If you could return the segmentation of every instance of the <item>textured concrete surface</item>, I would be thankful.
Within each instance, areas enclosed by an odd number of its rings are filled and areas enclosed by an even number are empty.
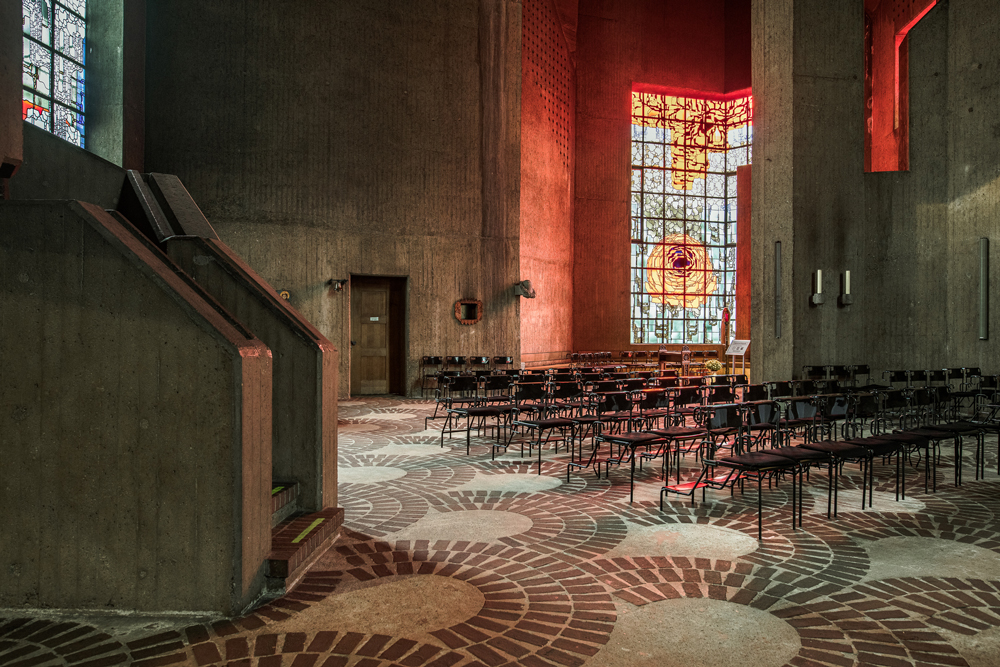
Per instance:
[[[349,395],[350,288],[336,293],[326,282],[355,275],[408,277],[407,387],[419,388],[422,355],[520,355],[518,305],[512,287],[518,276],[519,231],[520,3],[510,0],[333,3],[315,0],[284,5],[260,2],[244,13],[189,0],[169,6],[148,4],[147,79],[157,84],[148,87],[146,169],[179,175],[223,240],[271,284],[291,292],[291,303],[340,350],[340,395]],[[460,299],[481,299],[486,306],[483,321],[464,327],[453,317],[453,304]],[[199,104],[191,104],[191,88],[198,88]]]
[[[755,133],[753,177],[753,313],[751,357],[754,382],[800,374],[803,365],[868,363],[879,369],[992,366],[996,344],[978,339],[979,307],[978,238],[997,240],[995,213],[999,194],[995,158],[1000,140],[987,110],[997,105],[1000,55],[984,46],[1000,35],[1000,16],[991,2],[938,3],[909,33],[909,171],[863,173],[864,110],[863,8],[860,3],[833,4],[811,0],[754,3]],[[773,241],[783,241],[782,338],[774,339]],[[808,305],[816,269],[824,270],[825,305]],[[853,305],[839,308],[836,302],[846,270],[851,270]],[[998,287],[995,269],[989,279],[992,291]],[[989,315],[992,330],[998,321],[995,308]]]
[[[89,203],[40,201],[3,203],[0,210],[0,309],[5,315],[0,332],[0,367],[5,369],[0,391],[0,452],[7,472],[0,487],[0,506],[17,509],[18,520],[9,523],[0,542],[0,567],[9,574],[0,590],[0,606],[239,613],[261,591],[263,563],[270,549],[271,359],[269,349],[223,314],[158,255],[105,212]]]
[[[55,619],[0,612],[0,660],[18,650],[22,659],[51,656],[45,667],[63,662],[73,642],[59,639],[58,633],[78,633],[86,639],[108,631],[93,659],[144,659],[181,664],[214,665],[242,659],[254,667],[312,664],[425,667],[443,665],[625,667],[631,665],[804,665],[890,664],[899,667],[935,664],[991,666],[1000,652],[1000,508],[995,439],[987,441],[987,479],[973,481],[970,461],[962,488],[950,486],[952,459],[943,457],[937,494],[912,489],[920,509],[878,497],[874,512],[843,504],[837,520],[806,514],[804,527],[792,531],[787,483],[764,491],[764,540],[756,540],[756,493],[709,492],[706,502],[668,501],[661,512],[657,500],[658,476],[648,468],[637,475],[637,501],[628,503],[628,472],[613,468],[609,480],[582,473],[548,490],[519,491],[522,477],[536,476],[533,464],[515,452],[490,461],[488,440],[475,438],[470,457],[463,448],[440,448],[437,436],[424,430],[422,417],[433,409],[428,402],[374,398],[349,407],[341,404],[340,461],[343,472],[404,469],[405,477],[369,484],[342,484],[346,527],[334,547],[317,561],[294,590],[242,618],[111,619],[93,615]],[[566,454],[544,451],[542,479],[564,478]],[[395,412],[411,418],[378,421],[379,430],[360,430],[370,412]],[[855,466],[847,465],[841,481],[845,493],[856,490],[862,480]],[[877,493],[887,494],[893,483],[887,471],[876,467]],[[384,453],[393,447],[426,447],[434,456]],[[466,488],[485,477],[511,483],[486,490]],[[808,488],[824,489],[826,480],[815,470]],[[58,636],[40,645],[37,640],[45,631]],[[906,467],[912,485],[923,473]],[[686,457],[685,476],[698,468]]]
[[[688,667],[692,665],[703,667],[724,667],[735,664],[752,664],[761,667],[781,667],[797,656],[802,647],[798,632],[788,622],[769,613],[745,606],[713,599],[676,599],[657,602],[645,606],[620,609],[620,616],[609,642],[599,655],[610,665],[634,665],[638,667]],[[679,638],[698,638],[693,641],[678,641]]]

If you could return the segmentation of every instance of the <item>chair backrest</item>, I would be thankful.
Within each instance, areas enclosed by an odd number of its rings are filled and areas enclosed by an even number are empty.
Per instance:
[[[730,428],[740,428],[743,424],[740,407],[736,404],[724,404],[704,407],[699,409],[703,426],[709,429],[714,430]]]
[[[825,417],[835,419],[847,417],[851,404],[850,398],[846,395],[826,396],[822,407],[823,409],[822,413]]]
[[[743,387],[742,395],[742,399],[744,402],[753,401],[767,401],[769,397],[767,384],[756,384],[754,385],[747,385]]]
[[[715,386],[705,386],[705,399],[708,404],[718,404],[735,403],[737,400],[735,389],[731,386],[727,385]]]
[[[805,380],[797,382],[797,391],[798,395],[805,396],[813,395],[817,393],[817,383],[812,380]]]
[[[528,402],[540,402],[546,399],[547,393],[547,384],[543,382],[533,382],[519,381],[514,385],[513,399],[515,403],[520,404]]]
[[[700,404],[702,399],[699,388],[695,387],[681,387],[673,390],[673,405],[675,408],[697,404]]]
[[[583,389],[580,383],[575,380],[557,381],[553,382],[550,388],[550,398],[555,399],[575,398],[582,395]]]
[[[627,412],[631,410],[631,403],[628,392],[614,391],[605,393],[597,394],[596,410],[597,414],[617,412]]]
[[[491,396],[506,394],[510,393],[514,378],[508,375],[501,374],[499,375],[493,375],[485,376],[483,383],[483,390],[486,395]]]
[[[947,371],[943,369],[927,370],[926,372],[927,382],[932,383],[936,382],[943,383],[947,381]]]
[[[575,373],[569,372],[555,372],[551,374],[551,380],[557,382],[577,381],[577,377]]]
[[[657,386],[663,388],[671,388],[679,386],[679,379],[676,377],[662,377],[658,378],[651,379],[651,386]]]
[[[443,361],[442,357],[438,356],[423,356],[421,363],[424,366],[438,366],[442,365]]]
[[[789,381],[777,381],[765,383],[770,389],[770,398],[789,397],[793,395],[792,383]]]
[[[889,371],[885,371],[883,375],[888,377],[889,383],[907,383],[909,379],[909,371],[903,370],[891,370]]]
[[[620,383],[613,380],[599,380],[592,383],[593,391],[597,393],[607,393],[620,391]]]
[[[803,370],[806,378],[812,380],[820,380],[826,378],[826,366],[804,366]]]
[[[669,393],[664,389],[645,389],[637,393],[639,400],[637,406],[638,410],[650,410],[669,407]]]
[[[781,410],[778,402],[763,400],[745,404],[745,420],[748,425],[767,424],[771,424],[775,425],[780,421],[781,415]],[[764,385],[751,385],[759,387]]]
[[[855,396],[853,405],[850,409],[850,414],[855,417],[868,418],[876,416],[881,410],[881,396],[876,393],[866,393],[866,394]]]
[[[851,379],[852,374],[850,368],[845,365],[834,365],[829,367],[830,378],[836,380],[845,381]]]
[[[490,359],[486,356],[470,356],[469,359],[469,364],[473,366],[484,366],[489,364]]]
[[[646,380],[641,378],[629,378],[622,381],[622,386],[625,391],[637,391],[643,389],[647,386]]]
[[[882,410],[895,410],[905,408],[909,406],[909,396],[901,390],[891,390],[883,392]]]
[[[629,373],[623,372],[613,372],[608,374],[609,379],[618,380],[625,380],[630,379]]]
[[[790,419],[812,419],[816,417],[819,412],[818,406],[809,398],[801,397],[790,401],[788,405],[788,415]]]
[[[479,382],[479,378],[472,375],[453,375],[442,377],[443,383],[447,390],[448,397],[453,398],[478,394]]]

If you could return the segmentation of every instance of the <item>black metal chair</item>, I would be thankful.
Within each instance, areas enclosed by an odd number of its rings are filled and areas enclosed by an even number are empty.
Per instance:
[[[448,416],[447,409],[472,406],[478,402],[480,382],[478,377],[470,375],[441,375],[439,382],[439,387],[436,391],[435,409],[432,415],[425,418],[425,430],[429,421]],[[441,409],[446,412],[440,413]]]
[[[717,459],[704,461],[706,467],[725,467],[737,472],[739,481],[745,478],[753,478],[757,480],[758,502],[758,540],[762,540],[762,480],[784,473],[792,474],[792,528],[795,529],[801,519],[797,497],[797,485],[801,471],[798,461],[787,457],[759,451],[723,457]]]
[[[439,356],[423,356],[421,360],[421,368],[420,370],[422,378],[421,391],[421,396],[425,398],[427,389],[437,389],[437,373],[442,370],[443,362],[443,358]],[[432,368],[434,372],[429,372]],[[433,383],[428,386],[429,382]]]

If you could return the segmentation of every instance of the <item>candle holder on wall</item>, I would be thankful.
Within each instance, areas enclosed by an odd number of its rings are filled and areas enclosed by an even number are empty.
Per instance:
[[[825,301],[822,291],[822,270],[817,270],[815,273],[815,287],[810,299],[810,304],[814,306],[822,305]]]
[[[853,304],[853,298],[851,292],[851,273],[849,270],[844,272],[842,282],[842,291],[839,297],[838,302],[839,306],[844,307]]]

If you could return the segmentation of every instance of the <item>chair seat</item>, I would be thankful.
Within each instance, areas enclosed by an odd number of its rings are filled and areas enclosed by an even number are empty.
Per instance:
[[[600,440],[617,444],[634,445],[649,444],[663,439],[663,437],[651,432],[646,433],[634,432],[636,433],[612,434],[607,434],[599,436]]]
[[[477,407],[472,407],[462,410],[450,410],[448,411],[463,412],[471,417],[488,416],[499,416],[502,412],[500,408],[495,406],[475,406]]]
[[[800,447],[826,453],[837,458],[859,458],[868,456],[868,450],[859,445],[854,445],[843,442],[833,441],[819,441],[821,442],[805,443]]]
[[[519,421],[515,422],[519,425],[528,426],[541,429],[545,429],[567,427],[573,426],[573,421],[565,418],[548,418],[550,419],[535,420]]]
[[[648,432],[653,433],[670,439],[693,438],[705,436],[709,433],[705,429],[699,428],[684,427],[678,426],[672,426],[662,429],[655,429]]]
[[[877,435],[877,437],[884,440],[898,441],[910,446],[921,447],[926,447],[929,442],[929,438],[912,432],[898,432]]]
[[[845,441],[849,444],[859,445],[866,448],[875,456],[888,456],[897,452],[903,444],[898,441],[888,440],[882,439],[876,436],[871,437],[852,439]]]
[[[818,461],[825,462],[829,460],[829,455],[824,452],[806,449],[801,447],[790,446],[786,447],[774,448],[760,451],[762,453],[785,457],[799,462],[814,461]]]
[[[950,438],[954,438],[956,434],[952,432],[924,427],[912,429],[904,432],[912,435],[921,436],[927,439],[935,441]]]
[[[962,435],[976,433],[982,430],[982,426],[971,422],[963,421],[958,422],[953,422],[945,424],[932,425],[924,427],[933,430],[938,430],[952,434],[957,433]]]
[[[767,469],[779,469],[792,467],[798,464],[796,461],[787,457],[758,451],[732,456],[724,457],[717,460],[718,463],[736,466],[745,470],[752,470],[757,471]]]

